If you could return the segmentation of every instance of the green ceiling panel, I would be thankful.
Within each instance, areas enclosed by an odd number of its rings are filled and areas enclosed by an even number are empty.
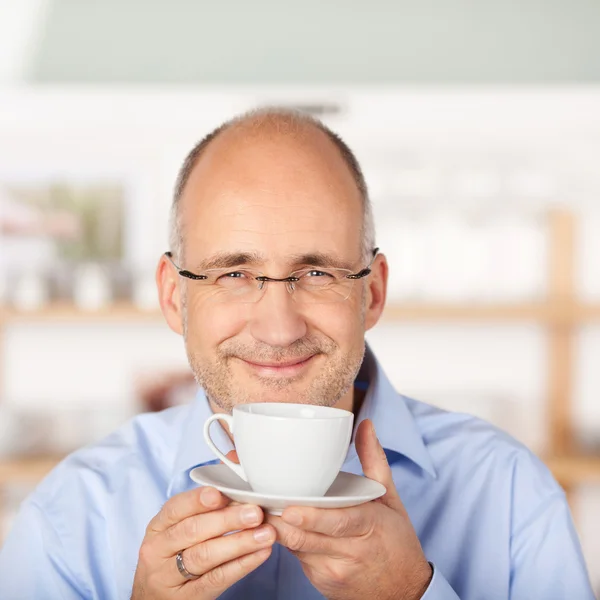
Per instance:
[[[49,6],[47,22],[27,78],[36,82],[227,83],[458,83],[583,82],[600,80],[600,0],[550,0],[534,2],[527,0],[436,0],[364,0],[304,0],[294,3],[281,0],[214,0],[210,2],[186,0],[53,0]]]

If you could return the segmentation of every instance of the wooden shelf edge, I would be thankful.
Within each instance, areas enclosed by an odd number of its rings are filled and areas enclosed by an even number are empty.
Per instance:
[[[387,322],[394,321],[413,320],[525,320],[546,322],[555,320],[557,312],[554,306],[547,304],[517,304],[513,305],[491,304],[447,304],[389,303],[384,312],[383,317]]]
[[[500,304],[405,303],[389,302],[383,313],[383,320],[388,323],[393,322],[426,320],[451,321],[498,321],[515,320],[548,323],[577,323],[600,320],[600,305],[589,305],[572,302],[548,302],[538,303]],[[32,321],[70,321],[153,320],[160,321],[163,317],[159,309],[144,310],[128,303],[118,303],[96,310],[82,310],[70,304],[55,304],[39,309],[29,311],[0,306],[0,324],[7,324]]]
[[[454,320],[477,321],[488,320],[492,321],[517,320],[572,325],[600,320],[600,305],[579,303],[575,301],[556,300],[538,303],[500,304],[455,304],[449,303],[443,304],[411,303],[389,303],[384,311],[383,318],[388,322],[408,320]]]
[[[39,458],[22,458],[6,459],[0,460],[0,485],[19,483],[35,484],[48,474],[64,457],[41,457]]]
[[[0,323],[9,324],[15,322],[40,321],[87,321],[134,320],[159,320],[163,317],[159,309],[144,310],[128,303],[115,303],[97,310],[83,310],[69,304],[57,304],[49,305],[43,308],[29,311],[4,307],[0,307]]]
[[[575,307],[575,319],[579,321],[593,321],[600,320],[600,305],[587,304],[583,304]]]
[[[571,486],[583,483],[600,483],[600,456],[572,455],[574,456],[561,456],[545,457],[544,461],[559,483],[564,486]]]

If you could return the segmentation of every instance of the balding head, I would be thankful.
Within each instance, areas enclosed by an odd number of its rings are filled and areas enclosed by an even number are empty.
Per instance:
[[[293,110],[273,108],[266,108],[249,112],[224,123],[202,139],[188,154],[178,174],[171,208],[170,231],[169,241],[173,253],[182,263],[184,246],[183,241],[185,233],[182,221],[181,201],[192,173],[208,150],[215,143],[237,145],[251,144],[258,139],[286,140],[303,144],[310,144],[316,133],[334,147],[341,157],[343,166],[352,178],[362,204],[362,221],[360,229],[361,256],[364,261],[369,261],[375,246],[374,222],[371,205],[365,180],[355,155],[341,138],[322,123],[308,115]]]

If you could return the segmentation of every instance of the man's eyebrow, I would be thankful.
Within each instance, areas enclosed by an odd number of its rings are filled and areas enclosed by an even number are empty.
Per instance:
[[[303,265],[319,267],[341,268],[351,270],[352,268],[352,263],[330,254],[318,252],[293,255],[290,257],[290,261],[294,266]]]
[[[210,269],[230,268],[243,265],[248,265],[257,266],[264,262],[264,256],[256,252],[220,252],[200,262],[196,267],[199,272]]]
[[[197,272],[201,273],[206,270],[213,269],[226,269],[235,267],[246,266],[258,267],[267,262],[265,256],[257,252],[221,252],[214,255],[197,264],[195,268]],[[351,270],[352,263],[330,254],[318,252],[309,252],[311,253],[296,254],[289,257],[290,269],[302,266],[311,266],[320,267],[339,268]]]

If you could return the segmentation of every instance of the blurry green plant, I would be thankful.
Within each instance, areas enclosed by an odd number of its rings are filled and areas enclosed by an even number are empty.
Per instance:
[[[53,182],[43,186],[11,188],[11,193],[15,199],[39,210],[43,214],[49,215],[55,213],[67,214],[78,222],[77,235],[56,238],[55,243],[60,257],[69,261],[96,261],[101,262],[119,260],[123,258],[124,239],[124,189],[122,185],[109,183],[87,184],[74,184],[62,182]]]

